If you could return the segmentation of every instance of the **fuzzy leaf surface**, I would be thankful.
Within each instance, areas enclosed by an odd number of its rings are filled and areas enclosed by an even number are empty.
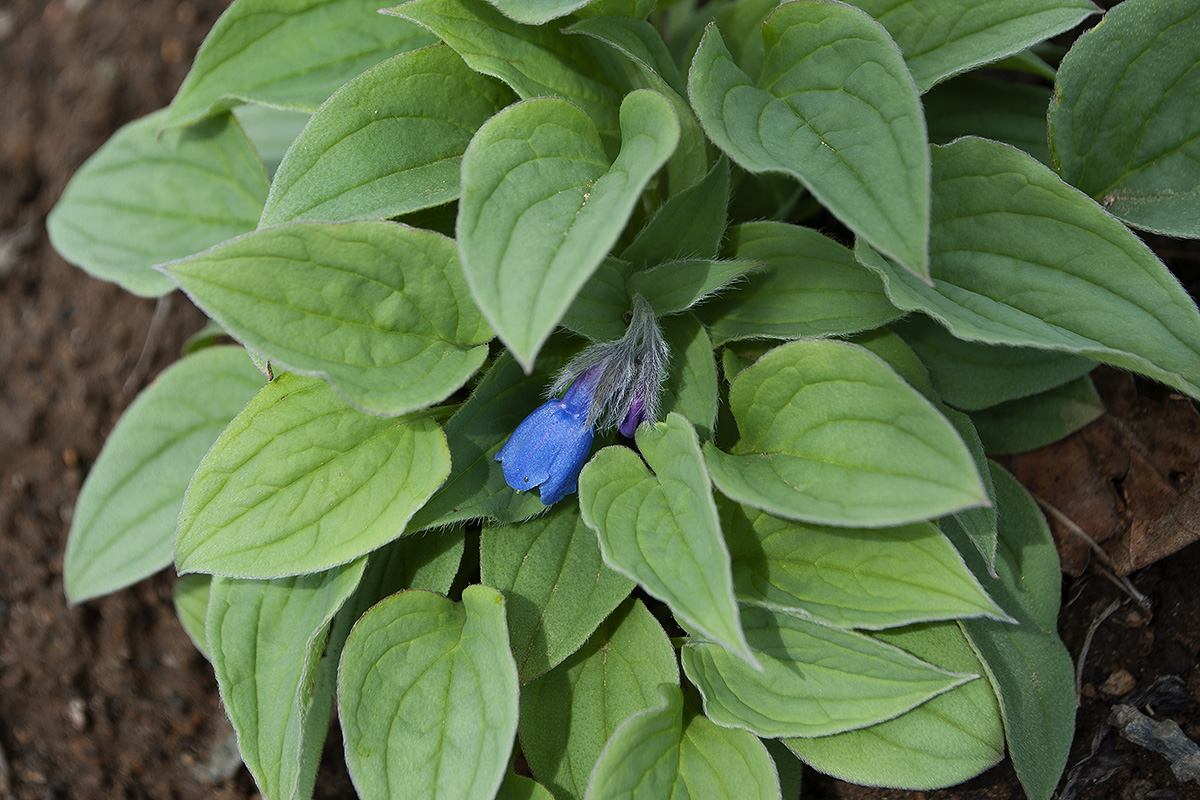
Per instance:
[[[542,98],[521,102],[496,115],[477,132],[463,159],[463,189],[456,232],[463,268],[475,300],[500,337],[528,372],[537,354],[585,282],[614,245],[645,185],[676,148],[680,126],[667,100],[655,92],[640,90],[628,94],[621,106],[622,150],[610,165],[595,125],[579,108],[562,99]]]
[[[510,655],[502,594],[488,587],[474,584],[463,591],[461,604],[419,589],[398,593],[377,604],[353,627],[343,651],[338,682],[338,710],[344,733],[346,760],[358,794],[366,800],[400,800],[437,797],[493,800],[505,776],[517,725],[518,684],[516,668]]]
[[[438,402],[463,385],[482,364],[492,332],[471,299],[459,265],[455,243],[440,234],[383,221],[337,223],[296,223],[260,230],[168,267],[170,274],[199,306],[233,335],[273,363],[302,374],[326,377],[356,407],[377,414],[397,415]]]
[[[66,596],[77,603],[123,588],[171,564],[175,526],[189,481],[206,453],[223,430],[262,386],[263,381],[241,348],[224,346],[204,349],[175,363],[146,388],[125,412],[109,436],[83,484],[72,519],[63,565]]]
[[[98,278],[119,284],[126,290],[143,297],[163,296],[174,288],[169,278],[151,267],[197,253],[217,243],[254,229],[268,193],[268,179],[251,143],[230,115],[223,115],[187,130],[157,135],[165,112],[159,111],[124,125],[79,168],[46,220],[51,244],[65,259]]]
[[[761,74],[756,81],[734,61],[717,28],[710,25],[694,57],[689,77],[689,95],[708,136],[735,161],[750,172],[780,172],[795,178],[849,228],[917,274],[928,274],[929,162],[924,116],[915,86],[894,43],[874,20],[851,6],[830,2],[789,2],[777,8],[762,27],[765,55]]]
[[[176,561],[179,572],[201,572],[251,578],[281,577],[323,571],[376,549],[399,536],[415,510],[424,503],[450,472],[450,458],[445,438],[435,422],[420,418],[385,418],[363,414],[347,405],[324,381],[285,373],[262,389],[217,440],[197,470],[184,501],[176,542]]]

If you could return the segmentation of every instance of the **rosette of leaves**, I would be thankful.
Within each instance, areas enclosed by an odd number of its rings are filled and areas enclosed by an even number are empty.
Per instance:
[[[47,222],[54,246],[79,267],[149,298],[181,287],[231,344],[197,347],[145,389],[119,422],[81,491],[64,560],[67,595],[77,602],[114,591],[175,562],[179,616],[212,663],[244,760],[265,798],[309,797],[335,704],[351,777],[363,798],[797,797],[800,763],[860,783],[925,789],[961,782],[1009,756],[1031,799],[1051,797],[1073,734],[1072,664],[1055,630],[1061,575],[1047,527],[1031,497],[987,455],[1036,447],[1068,434],[1101,410],[1087,374],[1097,362],[1139,372],[1192,397],[1200,396],[1200,313],[1176,279],[1129,227],[1196,236],[1200,2],[1125,0],[1057,62],[1041,44],[1099,13],[1088,0],[884,0],[702,3],[643,0],[413,0],[381,11],[378,0],[235,0],[210,33],[171,107],[125,126],[81,168]],[[573,494],[551,507],[508,487],[494,456],[560,366],[588,342],[619,338],[634,294],[650,302],[672,351],[661,419],[620,441],[601,435]]]

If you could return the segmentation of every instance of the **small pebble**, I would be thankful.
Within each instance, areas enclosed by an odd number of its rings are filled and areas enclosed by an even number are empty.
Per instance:
[[[1130,692],[1135,688],[1137,684],[1136,680],[1132,674],[1126,670],[1122,669],[1118,669],[1111,673],[1106,680],[1100,687],[1100,691],[1105,694],[1111,696],[1121,696]]]
[[[72,727],[77,731],[81,732],[86,729],[88,721],[86,711],[86,703],[81,697],[73,697],[68,701],[67,708],[67,718]]]

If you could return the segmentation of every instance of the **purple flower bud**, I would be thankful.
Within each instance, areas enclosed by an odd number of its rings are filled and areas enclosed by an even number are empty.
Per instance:
[[[624,437],[632,438],[641,422],[646,418],[645,407],[642,397],[635,397],[632,402],[628,412],[619,427],[619,431]]]

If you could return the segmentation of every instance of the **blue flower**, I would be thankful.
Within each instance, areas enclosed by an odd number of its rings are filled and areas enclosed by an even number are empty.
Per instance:
[[[524,419],[494,458],[502,463],[507,484],[521,492],[539,486],[542,502],[549,506],[577,489],[578,477],[589,454],[596,428],[618,427],[622,434],[631,438],[641,422],[657,420],[658,401],[669,352],[650,306],[640,295],[635,295],[628,329],[622,339],[590,345],[562,369],[550,391],[554,396],[565,390],[562,399],[552,398]]]
[[[497,454],[495,460],[502,462],[505,479],[509,486],[519,491],[540,487],[540,496],[544,505],[551,505],[577,489],[577,480],[593,443],[594,428],[588,421],[588,412],[593,398],[595,373],[578,377],[562,399],[551,399],[526,417]]]

